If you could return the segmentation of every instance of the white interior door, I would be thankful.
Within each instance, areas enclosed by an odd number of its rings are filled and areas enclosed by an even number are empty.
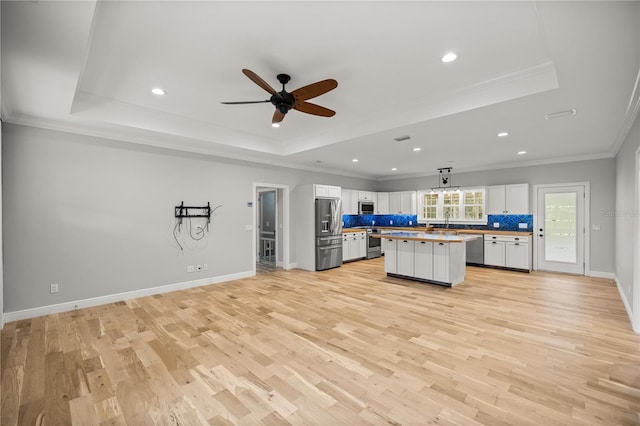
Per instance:
[[[537,228],[534,236],[537,240],[537,264],[539,270],[579,274],[585,274],[585,186],[580,185],[572,186],[554,186],[537,188]]]

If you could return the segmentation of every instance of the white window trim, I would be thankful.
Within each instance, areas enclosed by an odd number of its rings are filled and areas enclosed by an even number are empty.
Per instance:
[[[424,210],[424,195],[433,192],[429,189],[426,190],[418,190],[417,193],[417,219],[418,223],[439,224],[443,224],[446,222],[443,216],[443,198],[439,196],[436,210],[437,212],[437,219],[428,219],[423,216]],[[452,224],[487,225],[487,217],[486,210],[487,206],[486,191],[486,187],[468,187],[460,188],[460,192],[464,195],[464,192],[483,192],[483,212],[485,212],[482,219],[475,220],[461,219],[450,220],[449,223]],[[460,196],[460,212],[464,215],[464,197]],[[435,191],[441,193],[444,191]]]

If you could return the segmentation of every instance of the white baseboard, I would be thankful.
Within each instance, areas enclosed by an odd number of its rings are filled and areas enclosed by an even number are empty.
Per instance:
[[[616,286],[619,292],[619,293],[624,305],[632,327],[633,328],[634,323],[632,311],[631,307],[622,288],[622,284],[619,280],[617,276],[615,276],[615,280]],[[637,333],[639,331],[635,330],[633,330]]]
[[[225,275],[172,284],[119,293],[74,301],[11,312],[5,312],[3,316],[3,321],[10,322],[79,309],[112,303],[136,298],[159,294],[196,287],[213,284],[250,277],[255,275],[253,271],[247,271],[238,273]]]
[[[596,271],[591,270],[585,275],[592,277],[609,279],[616,280],[616,274],[612,272],[608,272]]]

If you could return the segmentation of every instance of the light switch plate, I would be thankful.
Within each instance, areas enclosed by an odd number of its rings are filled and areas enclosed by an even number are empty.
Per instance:
[[[518,226],[519,229],[527,229],[528,225],[527,227],[527,223],[519,223]]]

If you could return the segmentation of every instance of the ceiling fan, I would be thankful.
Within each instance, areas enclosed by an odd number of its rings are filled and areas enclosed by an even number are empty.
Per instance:
[[[335,111],[306,101],[319,96],[336,88],[338,84],[336,80],[332,79],[328,79],[313,83],[290,92],[286,91],[285,86],[290,80],[290,76],[286,74],[278,74],[277,79],[282,85],[282,91],[278,92],[251,70],[243,69],[242,72],[251,80],[266,91],[272,95],[269,100],[259,101],[221,102],[223,104],[243,104],[262,103],[271,102],[276,108],[272,120],[272,124],[280,123],[284,118],[285,114],[291,109],[318,116],[331,117],[335,115]]]

